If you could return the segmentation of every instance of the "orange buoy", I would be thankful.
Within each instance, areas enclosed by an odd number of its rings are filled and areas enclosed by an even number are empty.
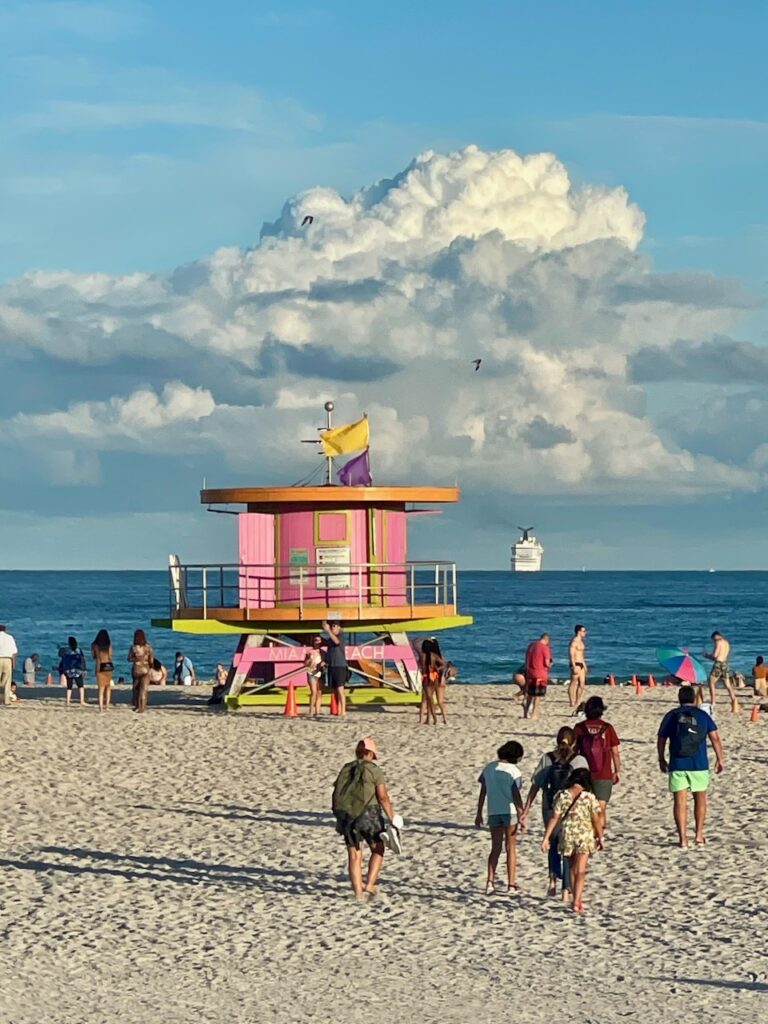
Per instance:
[[[294,682],[291,680],[288,685],[288,687],[283,715],[287,717],[298,717],[299,713],[296,699]]]
[[[759,719],[760,706],[757,704],[753,705],[753,706],[750,718],[750,722],[757,722]]]

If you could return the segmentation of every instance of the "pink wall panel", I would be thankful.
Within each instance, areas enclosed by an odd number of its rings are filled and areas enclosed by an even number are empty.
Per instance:
[[[265,513],[243,512],[238,515],[238,543],[240,564],[247,568],[241,568],[239,575],[239,585],[240,607],[267,608],[274,607],[275,599],[275,586],[274,515]]]
[[[399,568],[407,561],[407,517],[404,511],[385,510],[382,514],[385,518],[385,525],[384,534],[386,542],[381,558],[392,566],[399,567],[389,569],[386,574],[386,584],[385,593],[387,602],[391,604],[401,604],[407,602],[407,573]]]

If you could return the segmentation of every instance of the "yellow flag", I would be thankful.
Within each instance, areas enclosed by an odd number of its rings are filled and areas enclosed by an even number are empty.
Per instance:
[[[324,454],[330,457],[356,452],[369,447],[369,426],[367,416],[356,422],[332,428],[321,433],[321,441]]]

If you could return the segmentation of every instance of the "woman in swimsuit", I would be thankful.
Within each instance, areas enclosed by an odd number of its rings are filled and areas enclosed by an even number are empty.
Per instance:
[[[422,641],[419,656],[419,664],[422,680],[422,694],[419,712],[419,724],[430,724],[430,715],[433,723],[437,724],[433,700],[441,673],[446,664],[440,650],[439,644],[433,636]]]
[[[446,661],[443,670],[438,675],[435,691],[435,695],[442,719],[443,724],[447,724],[447,718],[445,709],[447,685],[449,681],[455,681],[457,674],[457,670],[455,665],[451,661]]]
[[[307,671],[307,680],[310,692],[309,712],[311,716],[317,716],[321,714],[322,698],[322,682],[323,672],[322,637],[317,635],[312,638],[311,647],[305,658],[304,664]]]

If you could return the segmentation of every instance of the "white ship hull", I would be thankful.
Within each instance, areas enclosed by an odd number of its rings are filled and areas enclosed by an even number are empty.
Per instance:
[[[543,551],[543,547],[534,537],[528,540],[519,542],[511,547],[510,567],[513,572],[537,572],[541,570]]]

